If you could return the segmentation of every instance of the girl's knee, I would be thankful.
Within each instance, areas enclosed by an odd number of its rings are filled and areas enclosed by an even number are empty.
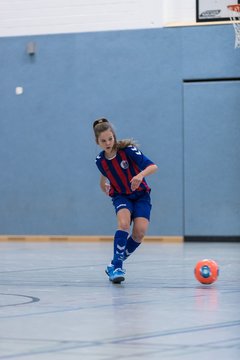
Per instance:
[[[118,229],[121,230],[128,232],[129,232],[130,226],[130,220],[131,222],[130,216],[130,212],[128,210],[124,209],[125,210],[120,210],[117,215],[118,223]]]
[[[136,219],[134,223],[133,229],[133,233],[132,235],[134,240],[137,242],[141,243],[143,240],[145,235],[148,228],[148,221],[144,219]]]
[[[119,220],[118,221],[118,229],[124,231],[129,232],[130,226],[129,220],[128,222],[127,219],[121,219]]]
[[[143,229],[137,229],[136,231],[136,228],[133,232],[132,236],[135,241],[141,243],[143,241],[145,234],[145,230]]]

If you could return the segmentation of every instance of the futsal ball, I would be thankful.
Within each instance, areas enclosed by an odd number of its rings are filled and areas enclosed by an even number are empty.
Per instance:
[[[194,270],[195,277],[200,283],[205,284],[211,284],[216,281],[219,275],[219,269],[218,264],[213,260],[209,259],[205,259],[197,262],[197,263]]]

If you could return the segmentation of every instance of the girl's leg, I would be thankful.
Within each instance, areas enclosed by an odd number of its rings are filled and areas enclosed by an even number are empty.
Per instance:
[[[145,218],[142,217],[138,217],[134,219],[132,235],[128,238],[124,253],[124,260],[128,258],[138,247],[141,243],[142,242],[148,228],[149,222],[149,220]]]
[[[113,259],[110,264],[105,271],[109,277],[110,280],[114,283],[121,283],[125,278],[125,272],[122,268],[124,257],[124,253],[127,241],[130,225],[131,218],[130,211],[125,208],[117,211],[117,217],[118,229],[115,234],[114,239],[114,250]]]
[[[119,210],[117,213],[117,221],[118,229],[115,234],[114,239],[114,254],[113,258],[112,263],[113,264],[115,269],[118,268],[122,268],[122,265],[124,257],[124,253],[126,245],[130,227],[131,217],[130,211],[126,208]]]

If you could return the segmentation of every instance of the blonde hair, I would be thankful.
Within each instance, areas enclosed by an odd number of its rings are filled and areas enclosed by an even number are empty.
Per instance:
[[[134,139],[127,139],[117,140],[115,131],[112,124],[105,118],[102,118],[95,120],[93,124],[93,129],[95,136],[95,140],[98,145],[98,139],[101,133],[105,131],[109,130],[112,132],[114,139],[114,149],[118,150],[121,149],[125,148],[132,145],[133,146],[138,146],[138,145]]]

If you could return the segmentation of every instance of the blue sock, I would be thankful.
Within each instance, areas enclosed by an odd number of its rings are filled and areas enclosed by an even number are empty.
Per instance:
[[[127,241],[128,236],[128,232],[121,230],[117,230],[114,237],[114,258],[113,256],[112,264],[113,264],[115,269],[118,268],[122,268],[122,265],[124,257],[124,253]]]
[[[133,239],[131,235],[127,240],[126,249],[125,247],[124,256],[124,260],[126,260],[137,248],[141,243],[137,242],[134,240]]]

